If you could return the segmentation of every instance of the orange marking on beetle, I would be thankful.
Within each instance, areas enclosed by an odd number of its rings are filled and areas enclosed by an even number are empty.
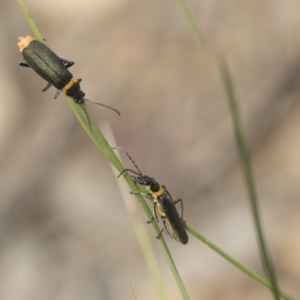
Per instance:
[[[165,213],[162,209],[160,204],[157,202],[156,197],[154,201],[155,203],[155,209],[158,215],[160,215],[162,219],[166,218],[166,214]]]
[[[163,189],[161,185],[159,189],[159,190],[155,192],[152,191],[149,185],[148,187],[147,185],[146,189],[151,195],[151,196],[155,198],[155,197],[159,197],[160,196],[164,193],[164,189]]]
[[[68,90],[76,83],[79,81],[73,77],[65,87],[63,87],[62,92],[66,95]]]
[[[19,50],[21,53],[24,49],[25,48],[34,40],[34,38],[28,35],[25,37],[20,37],[18,38],[19,42],[17,44],[19,48]]]

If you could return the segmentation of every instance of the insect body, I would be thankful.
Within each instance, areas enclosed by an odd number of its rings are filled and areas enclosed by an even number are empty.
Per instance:
[[[117,147],[115,148],[119,149],[125,152],[136,168],[138,172],[130,169],[126,169],[122,171],[119,175],[120,177],[124,172],[128,171],[137,175],[132,177],[135,182],[145,186],[147,194],[136,192],[133,194],[138,194],[145,195],[153,201],[154,207],[154,216],[157,222],[159,221],[158,216],[159,215],[163,221],[164,227],[161,231],[158,237],[159,238],[163,230],[164,230],[173,238],[177,241],[187,245],[188,241],[188,236],[184,227],[183,214],[183,204],[181,199],[174,201],[173,200],[169,192],[165,186],[160,184],[153,178],[142,174],[135,163],[126,151],[123,148]],[[175,206],[175,204],[179,202],[181,203],[181,208],[182,214],[180,217]]]
[[[25,61],[19,63],[21,66],[30,67],[40,76],[48,82],[46,86],[43,90],[44,91],[48,90],[52,85],[58,89],[54,98],[56,99],[59,95],[61,90],[66,95],[72,98],[74,102],[80,105],[85,109],[85,100],[89,101],[116,111],[120,116],[120,113],[115,109],[100,103],[84,98],[85,94],[80,87],[80,83],[83,79],[75,79],[68,69],[75,63],[59,56],[58,56],[42,42],[36,40],[30,36],[25,37],[19,37],[18,47]]]

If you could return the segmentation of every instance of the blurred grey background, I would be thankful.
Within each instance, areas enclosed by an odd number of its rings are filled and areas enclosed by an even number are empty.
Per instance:
[[[172,1],[111,0],[107,1],[41,1],[27,0],[26,4],[48,45],[59,55],[76,62],[71,70],[75,77],[83,79],[82,88],[88,98],[117,108],[122,113],[121,118],[110,110],[88,103],[87,108],[92,117],[100,125],[107,121],[112,128],[118,145],[127,149],[142,171],[166,185],[175,199],[184,199],[184,217],[190,225],[230,254],[257,272],[262,273],[248,201],[240,168],[225,94],[215,60],[215,54],[224,53],[228,59],[251,152],[264,227],[277,271],[280,288],[300,299],[300,203],[300,104],[300,12],[300,1],[187,1],[188,5],[203,35],[208,51],[197,49],[188,27]],[[32,34],[16,1],[1,1],[0,6],[1,37],[0,72],[1,92],[0,133],[0,299],[18,300],[51,299],[132,299],[129,285],[138,299],[157,299],[157,293],[150,277],[110,166],[92,144],[79,125],[62,95],[54,101],[55,88],[42,93],[45,82],[29,69],[17,66],[22,57],[17,48],[17,37]],[[185,246],[166,238],[183,280],[192,299],[273,299],[268,290],[240,272],[190,235],[189,245]],[[182,299],[151,226],[147,226],[148,231],[165,279],[170,299]],[[129,160],[124,157],[125,166],[132,167]],[[147,219],[140,208],[140,214],[146,223]]]

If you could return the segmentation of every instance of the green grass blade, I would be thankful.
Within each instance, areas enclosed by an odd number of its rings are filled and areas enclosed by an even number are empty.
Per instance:
[[[232,264],[243,272],[251,277],[255,280],[267,287],[268,289],[272,290],[272,287],[268,280],[267,280],[258,274],[242,264],[210,241],[199,233],[189,225],[185,224],[186,229],[193,235],[200,240],[214,251]],[[291,296],[286,293],[282,291],[279,291],[280,296],[284,299],[287,300],[294,300]]]
[[[85,119],[85,113],[81,107],[73,102],[70,98],[68,102],[72,109],[75,115],[79,121],[83,128],[92,140],[95,145],[110,162],[119,172],[123,171],[125,168],[112,149],[101,132],[100,131],[91,118],[90,119],[92,126],[93,133],[90,129]],[[162,235],[160,238],[160,242],[169,265],[183,298],[187,300],[190,299],[187,292],[170,252],[164,239]],[[145,190],[141,187],[137,187],[129,174],[125,172],[123,176],[126,181],[133,192],[140,192],[145,193]],[[152,218],[152,213],[148,206],[143,197],[139,195],[135,195],[146,214],[149,220]],[[157,235],[161,232],[156,222],[151,222],[151,223]],[[146,247],[144,244],[142,248]],[[136,230],[140,233],[139,229]],[[145,257],[147,255],[144,253]]]
[[[277,283],[275,271],[272,264],[270,255],[267,250],[266,243],[264,237],[260,220],[258,205],[250,163],[245,143],[238,111],[232,84],[224,56],[221,58],[217,58],[217,63],[225,89],[230,108],[234,129],[235,135],[242,164],[251,207],[260,253],[261,260],[266,274],[270,281],[271,286],[271,290],[275,299],[279,299],[279,288]],[[183,0],[175,0],[183,17],[189,25],[193,36],[194,36],[197,46],[204,45],[203,40],[200,33],[196,27],[193,19]]]
[[[120,173],[112,166],[112,170],[114,174],[126,208],[132,223],[137,239],[139,243],[152,279],[156,286],[159,297],[159,299],[165,300],[169,299],[166,288],[160,269],[159,265],[152,247],[149,238],[148,234],[145,228],[146,223],[142,219],[139,214],[137,210],[137,203],[133,200],[132,195],[129,195],[128,191],[128,187],[126,183],[121,179],[117,178]],[[112,143],[116,144],[111,129],[108,124],[105,131],[109,138]],[[119,151],[115,150],[118,156],[119,158]]]
[[[266,243],[263,232],[260,218],[259,209],[255,186],[250,161],[242,127],[238,106],[234,92],[233,85],[226,60],[222,55],[217,60],[218,65],[224,85],[232,119],[235,137],[239,153],[249,197],[249,201],[251,209],[258,242],[261,259],[265,273],[270,280],[272,293],[273,293],[274,299],[279,300],[279,288],[277,283],[275,271],[272,263],[270,254],[268,252]]]
[[[195,42],[199,48],[204,48],[204,42],[202,37],[195,22],[190,13],[187,7],[184,2],[185,1],[179,0],[174,0],[177,6],[183,17],[186,21],[194,38]]]
[[[27,8],[23,0],[18,0],[18,2],[24,14],[27,21],[37,40],[40,40],[38,41],[43,42],[43,40],[42,36],[39,31],[35,23],[31,17]]]
[[[67,98],[68,103],[79,122],[89,137],[99,150],[117,170],[121,172],[124,168],[122,164],[92,119],[90,121],[92,128],[89,127],[89,121],[84,118],[88,117],[87,114],[80,105],[75,104],[73,100],[68,97]],[[178,273],[175,265],[168,249],[162,236],[160,240],[163,246],[164,251],[179,288],[185,299],[189,299],[185,288]],[[43,42],[43,39],[38,29],[30,15],[28,10],[23,0],[18,0],[20,6],[37,40]],[[146,243],[145,234],[146,231],[140,228],[137,228],[137,233],[139,237],[144,255],[147,259],[152,250],[150,243]],[[163,277],[157,275],[161,272],[157,267],[157,270],[153,271],[153,260],[147,262],[148,266],[151,264],[150,273],[155,275],[154,281],[159,285],[160,294],[164,296],[160,298],[166,299],[165,293],[161,291],[162,282],[158,283],[157,279]],[[153,216],[143,197],[136,195],[137,198],[149,219]],[[128,174],[124,174],[124,177],[132,191],[138,191],[136,186]],[[158,235],[160,231],[159,228],[155,221],[151,223]],[[157,260],[156,265],[158,266]],[[153,256],[150,258],[153,259]]]

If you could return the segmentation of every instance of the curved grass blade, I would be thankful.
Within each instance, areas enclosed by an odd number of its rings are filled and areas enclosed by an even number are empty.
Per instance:
[[[186,224],[185,225],[185,226],[188,232],[189,232],[213,250],[240,270],[265,286],[272,291],[272,287],[268,280],[267,280],[249,268],[245,266],[221,249],[216,245],[203,236],[190,226]],[[293,297],[282,291],[279,291],[280,296],[284,299],[287,300],[295,300]]]
[[[37,40],[41,41],[39,42],[44,42],[42,36],[39,31],[35,23],[30,15],[28,10],[23,0],[18,0],[18,2],[22,10],[29,25]]]

